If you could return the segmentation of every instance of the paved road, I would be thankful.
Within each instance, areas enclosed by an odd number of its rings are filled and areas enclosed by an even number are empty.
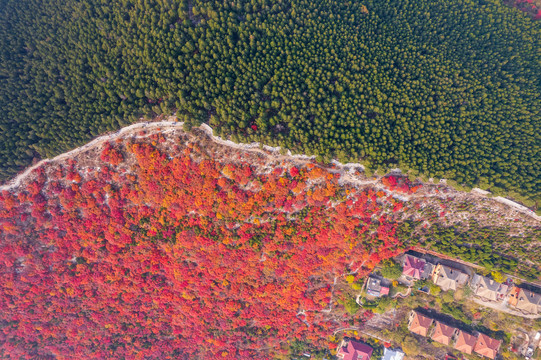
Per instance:
[[[513,315],[529,319],[536,319],[541,318],[541,315],[525,315],[524,313],[510,309],[507,305],[507,297],[504,301],[497,303],[486,301],[483,300],[474,296],[473,295],[470,299],[476,303],[480,305]]]

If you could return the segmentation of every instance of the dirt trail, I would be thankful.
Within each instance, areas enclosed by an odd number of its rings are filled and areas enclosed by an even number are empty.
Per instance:
[[[298,160],[305,160],[306,162],[315,160],[315,156],[298,155],[294,155],[288,150],[286,155],[281,155],[280,153],[281,147],[273,147],[265,145],[261,146],[259,142],[254,142],[249,144],[241,143],[235,143],[232,141],[223,139],[214,135],[211,127],[206,124],[202,124],[200,128],[211,137],[213,141],[221,145],[241,150],[261,153],[267,156],[271,153],[274,155],[274,160],[278,161],[285,160],[291,160],[292,158]]]
[[[158,130],[163,133],[182,129],[183,122],[178,122],[175,116],[170,116],[166,120],[154,122],[145,122],[137,123],[108,134],[101,136],[82,146],[51,159],[45,159],[30,167],[5,184],[0,186],[0,191],[7,191],[15,189],[21,185],[22,181],[29,177],[34,170],[47,163],[56,162],[75,157],[80,154],[122,137],[132,136],[140,131]],[[269,157],[274,161],[290,161],[301,166],[315,160],[315,156],[295,155],[288,150],[286,154],[282,155],[280,147],[272,147],[255,142],[249,144],[237,143],[214,136],[212,128],[206,124],[199,126],[216,144],[244,151],[259,153]],[[348,184],[358,187],[363,187],[369,185],[377,186],[380,181],[380,177],[369,179],[355,175],[357,170],[364,171],[364,165],[356,163],[343,164],[333,159],[334,169],[327,169],[331,172],[341,174],[339,184]],[[490,199],[499,202],[535,219],[541,222],[541,217],[529,209],[508,199],[500,197],[490,197],[490,192],[475,188],[469,193],[462,193],[475,198]],[[444,194],[414,194],[410,195],[398,194],[392,195],[406,201],[413,198],[434,197],[443,197]],[[400,172],[399,168],[394,170],[390,173]]]
[[[175,117],[170,117],[167,121],[153,122],[146,122],[134,124],[109,134],[101,136],[80,147],[57,156],[52,159],[44,159],[30,167],[10,181],[7,184],[0,186],[0,191],[15,189],[20,186],[22,181],[28,177],[32,172],[34,170],[48,163],[53,162],[61,161],[78,155],[93,148],[103,145],[104,143],[112,141],[122,136],[132,134],[138,131],[159,128],[176,127],[181,128],[183,123],[177,122],[174,121]]]

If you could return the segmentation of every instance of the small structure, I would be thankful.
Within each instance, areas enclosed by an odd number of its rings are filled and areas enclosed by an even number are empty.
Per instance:
[[[454,268],[444,265],[438,264],[434,272],[433,278],[433,282],[437,285],[444,291],[452,290],[456,290],[463,285],[468,281],[469,275],[466,274]]]
[[[459,330],[455,338],[455,343],[454,348],[461,352],[468,354],[472,354],[472,352],[477,342],[477,337],[471,334],[465,332],[461,330]]]
[[[384,348],[384,355],[382,359],[383,360],[401,360],[404,358],[405,354],[400,350],[393,350],[386,348]]]
[[[506,284],[502,284],[491,279],[477,274],[475,274],[472,280],[471,287],[475,295],[487,301],[493,301],[495,302],[503,300],[508,291],[508,287]]]
[[[348,340],[344,339],[341,344],[336,356],[341,359],[346,360],[370,360],[373,352],[373,349],[369,346],[363,343],[352,340]]]
[[[384,296],[389,294],[389,287],[382,285],[382,281],[381,280],[374,277],[369,277],[367,285],[367,294],[376,297]]]
[[[528,314],[533,314],[535,315],[541,312],[541,295],[526,289],[515,287],[511,291],[509,299],[509,304],[515,307],[516,309]]]
[[[476,343],[474,347],[474,352],[482,356],[484,356],[490,359],[495,359],[501,345],[501,341],[492,338],[484,334],[479,334]]]
[[[408,325],[408,329],[412,332],[419,335],[426,337],[432,324],[433,324],[434,320],[419,313],[413,310],[412,311],[409,316]]]
[[[449,346],[451,343],[453,338],[455,338],[458,332],[458,329],[447,325],[440,322],[436,320],[435,325],[431,335],[432,340],[443,344]]]

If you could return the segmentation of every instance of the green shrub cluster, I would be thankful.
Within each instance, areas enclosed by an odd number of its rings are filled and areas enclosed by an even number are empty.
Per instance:
[[[510,237],[505,229],[484,228],[472,221],[467,231],[459,231],[455,228],[447,228],[439,225],[435,225],[426,230],[426,244],[437,251],[451,256],[455,256],[463,260],[483,266],[489,270],[498,270],[502,272],[516,275],[531,280],[539,280],[540,268],[540,254],[535,251],[527,253],[528,248],[535,245],[539,235],[539,231],[533,231],[529,236],[515,237]],[[529,259],[527,263],[519,259]]]
[[[403,270],[402,266],[398,263],[390,259],[386,259],[380,264],[381,268],[380,269],[381,275],[385,278],[393,280],[398,279],[402,274]]]
[[[355,315],[359,309],[360,307],[357,303],[355,298],[353,297],[346,297],[342,299],[337,299],[337,302],[343,306],[344,306],[345,310],[351,315]]]

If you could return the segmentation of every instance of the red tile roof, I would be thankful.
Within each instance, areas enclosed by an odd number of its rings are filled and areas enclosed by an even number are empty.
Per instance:
[[[449,345],[454,334],[457,329],[455,328],[436,321],[436,325],[433,333],[431,337],[434,341],[436,341],[445,345]]]
[[[424,271],[425,261],[408,255],[406,255],[403,270],[403,274],[410,277],[417,279],[420,279],[421,277],[422,272]]]
[[[350,339],[346,346],[340,348],[337,355],[345,360],[370,360],[373,350],[370,346],[366,345],[366,344],[351,340]]]
[[[431,325],[433,321],[432,319],[424,316],[416,312],[414,312],[413,318],[409,327],[409,330],[412,332],[422,336],[427,336],[428,330]]]
[[[471,354],[475,345],[477,341],[477,337],[474,336],[461,330],[460,330],[458,334],[457,340],[455,345],[455,349],[456,349],[467,354]]]
[[[499,350],[501,343],[501,341],[493,339],[488,336],[484,334],[479,334],[477,342],[474,348],[474,352],[487,357],[491,359],[495,358]]]

